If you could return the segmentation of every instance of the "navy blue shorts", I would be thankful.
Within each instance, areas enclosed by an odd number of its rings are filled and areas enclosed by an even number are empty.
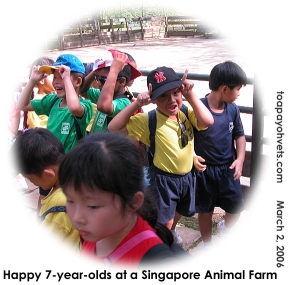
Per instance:
[[[218,207],[222,208],[226,212],[232,214],[237,214],[241,212],[244,207],[244,203],[242,190],[239,179],[235,181],[233,177],[235,169],[229,169],[231,163],[222,165],[213,166],[215,165],[208,165],[205,171],[201,173],[195,170],[196,184],[195,186],[196,190],[196,196],[195,200],[197,213],[207,213],[213,211],[214,207]]]
[[[155,198],[157,202],[159,210],[158,221],[164,224],[171,220],[174,216],[176,211],[183,216],[189,217],[195,215],[195,197],[194,180],[191,172],[184,175],[179,175],[167,173],[158,169],[153,165],[149,167],[149,175],[150,181],[151,191]]]

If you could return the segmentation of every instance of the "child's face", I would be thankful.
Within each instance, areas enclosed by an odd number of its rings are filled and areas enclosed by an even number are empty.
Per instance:
[[[168,91],[164,93],[154,100],[157,105],[157,108],[162,114],[168,116],[166,117],[171,117],[176,116],[182,104],[182,93],[179,87]]]
[[[43,172],[40,176],[33,174],[22,174],[23,176],[36,186],[42,187],[44,189],[50,189],[55,186],[55,185],[57,182],[57,177],[55,176],[47,175],[47,173]]]
[[[83,239],[88,241],[95,242],[102,240],[110,241],[109,240],[114,242],[120,238],[119,242],[127,235],[127,228],[130,228],[131,224],[131,212],[129,215],[128,211],[123,211],[121,202],[119,196],[111,193],[94,190],[93,193],[83,188],[83,193],[75,192],[74,188],[69,186],[65,190],[65,194],[67,198],[66,209],[67,209],[67,213],[73,225],[79,232]]]
[[[52,84],[53,82],[53,86],[56,92],[58,97],[61,98],[65,97],[66,95],[65,87],[64,82],[58,70],[55,70],[53,79]],[[76,88],[75,85],[76,87],[77,80],[74,79],[73,76],[70,75],[70,78],[73,86]]]
[[[242,87],[242,85],[239,85],[237,86],[232,89],[230,89],[230,88],[226,86],[227,87],[223,93],[223,101],[231,104],[232,103],[237,99],[240,94],[240,90]]]
[[[109,73],[110,69],[108,68],[103,68],[99,69],[95,72],[98,77],[102,78],[107,79],[107,77]],[[102,89],[104,84],[103,84],[99,81],[97,81],[100,91]]]

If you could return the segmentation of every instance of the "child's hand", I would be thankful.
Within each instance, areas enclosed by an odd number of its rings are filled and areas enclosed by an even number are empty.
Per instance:
[[[30,76],[30,80],[37,83],[38,82],[43,79],[47,77],[49,75],[43,72],[39,71],[39,66],[33,66],[32,69]]]
[[[240,179],[240,178],[242,174],[243,164],[244,163],[236,159],[229,168],[231,169],[235,169],[234,176],[233,174],[234,180],[236,180]]]
[[[121,52],[115,51],[113,60],[112,64],[110,68],[110,70],[111,72],[111,69],[116,70],[118,74],[127,64],[127,62],[128,58],[126,54]]]
[[[193,160],[194,166],[197,170],[198,172],[202,172],[206,170],[207,166],[201,163],[205,162],[205,159],[200,156],[197,156],[195,153],[193,156]]]
[[[70,68],[68,66],[62,65],[60,65],[58,70],[62,79],[69,77],[70,80]]]
[[[138,94],[137,97],[136,101],[139,107],[143,107],[142,106],[150,104],[152,101],[150,97],[150,96],[152,92],[152,86],[150,83],[148,87],[148,92],[143,92]]]
[[[184,74],[182,78],[182,83],[181,90],[183,95],[187,100],[186,96],[188,95],[191,95],[192,91],[193,86],[194,88],[194,83],[190,80],[187,79],[188,69],[186,69]]]

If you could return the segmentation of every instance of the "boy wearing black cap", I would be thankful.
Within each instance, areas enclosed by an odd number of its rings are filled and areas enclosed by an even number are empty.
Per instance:
[[[86,128],[92,116],[93,108],[91,102],[88,100],[83,100],[79,95],[79,90],[84,81],[85,75],[85,69],[83,63],[75,56],[71,54],[64,54],[59,56],[52,66],[42,66],[38,69],[37,65],[33,67],[31,72],[30,79],[20,95],[17,105],[18,108],[24,111],[35,111],[36,114],[40,115],[44,114],[48,116],[47,128],[61,141],[64,146],[66,152],[73,148],[79,139],[76,129],[78,125],[82,136],[85,136],[86,132]],[[46,77],[47,74],[54,74],[53,82],[52,83],[56,93],[46,95],[43,99],[35,100],[30,101],[30,97],[37,82]]]
[[[156,69],[150,72],[147,77],[148,92],[141,93],[137,96],[137,100],[127,107],[114,118],[110,123],[108,127],[109,131],[120,131],[133,136],[136,139],[149,146],[150,146],[148,119],[148,113],[140,113],[132,116],[136,109],[152,102],[157,105],[156,110],[155,152],[153,161],[153,165],[149,167],[150,184],[158,189],[154,192],[159,208],[159,222],[163,223],[170,229],[175,230],[175,226],[181,215],[188,216],[193,216],[195,213],[195,197],[193,181],[191,171],[193,163],[194,141],[193,126],[199,130],[204,129],[213,124],[213,119],[212,115],[192,90],[194,84],[187,79],[188,70],[186,70],[182,79],[182,81],[173,69],[163,66]],[[186,98],[187,102],[193,107],[188,107],[188,117],[180,110],[182,103],[182,95]],[[175,232],[172,232],[176,240]]]

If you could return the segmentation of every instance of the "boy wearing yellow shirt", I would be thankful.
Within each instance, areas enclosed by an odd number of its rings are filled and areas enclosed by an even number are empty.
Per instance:
[[[159,222],[166,225],[168,229],[171,229],[175,242],[181,244],[182,240],[175,230],[176,224],[182,215],[189,217],[195,215],[195,193],[191,171],[193,163],[194,141],[193,127],[201,130],[206,128],[213,124],[214,120],[211,114],[206,107],[199,99],[192,89],[195,84],[187,79],[188,70],[186,70],[182,80],[172,68],[163,66],[157,68],[149,73],[147,77],[147,82],[148,92],[143,92],[138,95],[136,101],[129,105],[113,118],[108,126],[108,130],[113,132],[122,132],[151,147],[148,113],[139,113],[133,116],[134,112],[141,107],[152,102],[157,105],[156,110],[155,153],[153,159],[153,164],[148,168],[149,174],[150,182],[159,210]],[[183,95],[192,108],[188,106],[187,117],[181,110]]]
[[[34,185],[43,187],[45,189],[51,189],[48,195],[41,200],[40,216],[41,226],[45,227],[59,237],[60,242],[66,243],[75,249],[79,249],[80,240],[78,232],[72,225],[66,212],[66,198],[60,187],[58,180],[58,171],[60,163],[65,152],[63,144],[46,128],[34,128],[28,130],[18,137],[11,149],[17,163],[16,169],[26,178],[30,180]],[[43,216],[48,210],[52,211]]]

